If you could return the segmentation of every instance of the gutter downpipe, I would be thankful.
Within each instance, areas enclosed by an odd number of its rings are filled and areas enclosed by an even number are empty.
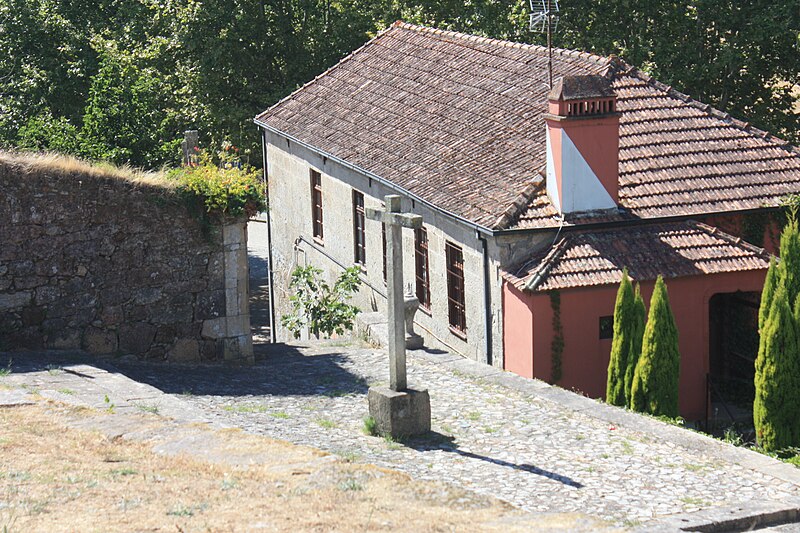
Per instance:
[[[271,221],[270,210],[268,204],[266,213],[267,235],[269,245],[268,250],[268,286],[269,308],[270,336],[270,343],[273,344],[277,343],[275,328],[274,285],[272,244]],[[266,132],[262,129],[262,149],[263,173],[265,188],[265,192],[268,200],[269,183],[268,180],[267,154],[266,149]]]
[[[482,247],[483,270],[484,308],[485,341],[486,365],[493,366],[493,350],[492,327],[491,288],[490,290],[490,274],[487,239],[476,231],[476,236],[481,243]]]

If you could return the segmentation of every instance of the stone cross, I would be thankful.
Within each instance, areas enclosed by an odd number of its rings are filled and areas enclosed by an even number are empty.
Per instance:
[[[422,216],[401,212],[401,197],[397,195],[386,195],[385,200],[385,209],[366,208],[366,214],[368,218],[380,221],[387,226],[386,236],[387,242],[386,260],[387,264],[388,328],[388,348],[390,363],[390,388],[394,391],[403,391],[407,389],[405,340],[405,322],[403,280],[402,243],[402,227],[415,229],[422,227]]]

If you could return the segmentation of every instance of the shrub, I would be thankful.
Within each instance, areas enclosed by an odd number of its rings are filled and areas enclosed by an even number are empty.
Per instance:
[[[234,157],[220,153],[218,162],[214,162],[207,151],[198,151],[198,164],[171,170],[168,174],[168,178],[178,181],[178,189],[191,208],[199,210],[203,219],[207,221],[210,216],[222,217],[227,216],[251,216],[266,209],[263,193],[258,170],[236,161]]]
[[[625,388],[625,377],[635,322],[634,296],[633,289],[626,270],[624,270],[616,298],[613,319],[613,338],[607,376],[606,402],[612,405],[623,406],[627,405],[627,394]]]
[[[657,416],[665,416],[674,418],[679,416],[678,397],[680,357],[678,346],[678,334],[673,315],[669,305],[667,290],[663,278],[658,276],[650,304],[650,309],[642,343],[642,353],[634,373],[631,394],[631,405],[634,410],[648,413]]]
[[[357,314],[361,311],[356,307],[347,303],[351,296],[359,290],[360,282],[360,268],[356,266],[346,269],[339,277],[332,287],[321,279],[322,270],[310,265],[305,267],[298,267],[293,271],[290,283],[292,312],[282,316],[281,323],[298,339],[303,328],[308,327],[312,333],[330,335],[343,333],[352,329]]]

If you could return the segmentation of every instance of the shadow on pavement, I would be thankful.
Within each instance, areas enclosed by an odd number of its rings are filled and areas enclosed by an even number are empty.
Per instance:
[[[527,472],[556,481],[568,486],[580,489],[584,487],[584,485],[570,478],[526,463],[518,464],[466,451],[459,449],[454,437],[435,432],[431,432],[424,436],[404,440],[403,444],[408,447],[420,451],[425,451],[440,450],[454,453],[467,458],[480,460],[501,466]]]
[[[350,372],[339,364],[345,360],[344,355],[333,348],[327,352],[305,355],[296,347],[283,344],[259,345],[256,365],[250,366],[227,366],[221,363],[211,364],[173,364],[162,362],[145,362],[112,358],[98,358],[82,352],[28,352],[0,353],[0,367],[5,367],[7,359],[12,360],[11,373],[35,372],[63,367],[75,364],[87,364],[115,373],[120,373],[133,380],[151,385],[166,393],[179,394],[230,396],[267,395],[326,395],[331,396],[355,393],[366,394],[368,386],[364,379]]]

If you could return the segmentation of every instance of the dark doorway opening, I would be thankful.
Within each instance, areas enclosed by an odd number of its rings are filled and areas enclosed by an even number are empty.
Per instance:
[[[709,336],[710,344],[709,357],[707,431],[713,434],[724,434],[726,430],[734,430],[741,434],[746,434],[752,430],[752,410],[755,392],[754,385],[755,363],[759,345],[758,326],[758,310],[760,299],[760,292],[717,293],[709,301]]]

